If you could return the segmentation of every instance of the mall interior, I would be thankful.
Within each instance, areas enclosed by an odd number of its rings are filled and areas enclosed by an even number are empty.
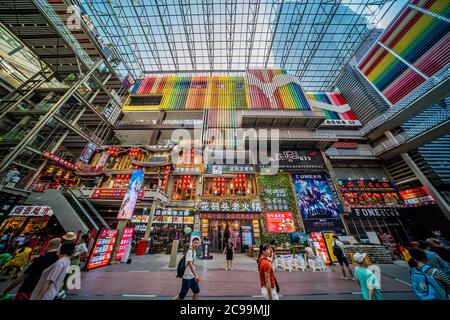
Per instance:
[[[229,240],[243,259],[254,259],[260,245],[274,240],[280,254],[294,253],[308,245],[331,266],[335,260],[330,242],[336,234],[350,252],[365,250],[372,261],[387,264],[405,260],[404,248],[431,237],[449,249],[450,227],[450,2],[443,0],[359,1],[284,1],[250,0],[210,1],[0,0],[0,236],[14,245],[27,242],[41,254],[50,239],[71,232],[89,235],[86,277],[93,277],[105,268],[131,267],[138,259],[168,259],[175,245],[180,255],[192,236],[202,239],[199,257],[215,256],[201,263],[217,264]],[[131,264],[114,264],[123,257],[132,258]]]

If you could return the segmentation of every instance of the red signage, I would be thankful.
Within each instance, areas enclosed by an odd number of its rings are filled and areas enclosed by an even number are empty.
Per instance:
[[[87,265],[87,269],[89,270],[100,267],[105,266],[109,263],[116,239],[117,235],[117,230],[113,229],[107,229],[102,229],[94,247],[89,261]]]
[[[96,188],[92,194],[90,199],[105,199],[118,200],[122,200],[124,197],[127,190],[126,188]],[[138,196],[138,199],[143,199],[145,194],[145,190],[141,189]]]
[[[389,180],[380,179],[368,180],[362,179],[360,180],[339,180],[338,182],[340,187],[343,192],[348,191],[362,192],[367,191],[395,191],[395,188]]]
[[[359,146],[358,143],[348,142],[337,142],[333,144],[332,147],[342,149],[358,149]]]
[[[330,264],[330,259],[325,241],[323,236],[321,232],[312,232],[311,234],[311,238],[313,242],[313,245],[318,256],[321,257],[326,264]]]
[[[55,162],[67,168],[74,170],[78,170],[79,168],[78,166],[71,162],[62,158],[62,157],[55,155],[47,151],[44,151],[42,154],[43,157],[50,160]]]
[[[421,186],[421,187],[414,188],[401,191],[400,192],[401,197],[402,197],[406,204],[407,205],[418,205],[423,204],[434,203],[434,199],[432,197],[425,188],[426,187]]]
[[[134,228],[132,227],[127,227],[129,228],[125,228],[120,245],[118,249],[117,255],[116,258],[117,260],[121,260],[125,252],[126,248],[129,244],[131,244],[133,238]]]
[[[291,212],[266,212],[266,219],[267,231],[270,233],[290,233],[295,232],[295,226],[293,217]]]

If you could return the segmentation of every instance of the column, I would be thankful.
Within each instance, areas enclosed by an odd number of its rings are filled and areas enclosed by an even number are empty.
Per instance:
[[[156,209],[157,204],[157,200],[155,198],[152,204],[148,221],[147,226],[147,228],[144,235],[144,240],[148,241],[150,234],[153,220]]]
[[[450,221],[450,206],[442,196],[435,188],[425,175],[420,169],[410,156],[406,153],[402,153],[401,156],[425,188],[429,191],[436,203],[443,212]]]

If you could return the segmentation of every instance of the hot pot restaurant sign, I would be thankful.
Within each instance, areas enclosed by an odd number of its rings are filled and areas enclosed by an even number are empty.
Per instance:
[[[295,232],[295,228],[294,221],[292,214],[292,212],[266,212],[266,221],[267,229],[268,233],[290,233]]]
[[[79,166],[69,161],[64,159],[59,156],[53,154],[47,151],[44,151],[42,154],[43,157],[50,160],[55,162],[67,168],[74,170],[79,170]]]
[[[132,217],[134,210],[144,178],[144,172],[141,170],[135,170],[132,175],[128,186],[127,191],[123,199],[121,207],[120,207],[117,219],[125,219],[129,220]]]
[[[360,191],[395,191],[395,188],[389,180],[381,179],[371,180],[367,180],[361,179],[363,180],[339,180],[338,183],[340,187],[342,192],[351,191],[355,192]]]
[[[221,201],[213,200],[215,201],[208,200],[204,200],[199,203],[199,210],[203,212],[260,212],[261,208],[259,200],[247,200],[236,202],[238,201]]]
[[[105,266],[109,263],[116,239],[117,235],[117,230],[113,229],[107,229],[102,229],[93,249],[90,259],[87,265],[87,269],[89,270],[100,267]]]

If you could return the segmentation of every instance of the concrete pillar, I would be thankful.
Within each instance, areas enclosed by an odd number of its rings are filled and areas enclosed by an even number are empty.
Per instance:
[[[118,221],[117,230],[118,231],[111,258],[111,264],[119,263],[116,260],[116,258],[121,241],[123,236],[124,230],[126,227],[128,220],[126,220],[122,219]]]
[[[151,230],[153,220],[156,209],[157,204],[157,200],[154,200],[152,204],[148,221],[147,226],[147,228],[144,235],[144,240],[146,240],[146,242],[149,238]]]
[[[443,212],[450,221],[450,206],[436,188],[432,184],[426,176],[420,169],[411,157],[406,153],[402,153],[401,156],[425,188],[429,191],[436,203]]]

